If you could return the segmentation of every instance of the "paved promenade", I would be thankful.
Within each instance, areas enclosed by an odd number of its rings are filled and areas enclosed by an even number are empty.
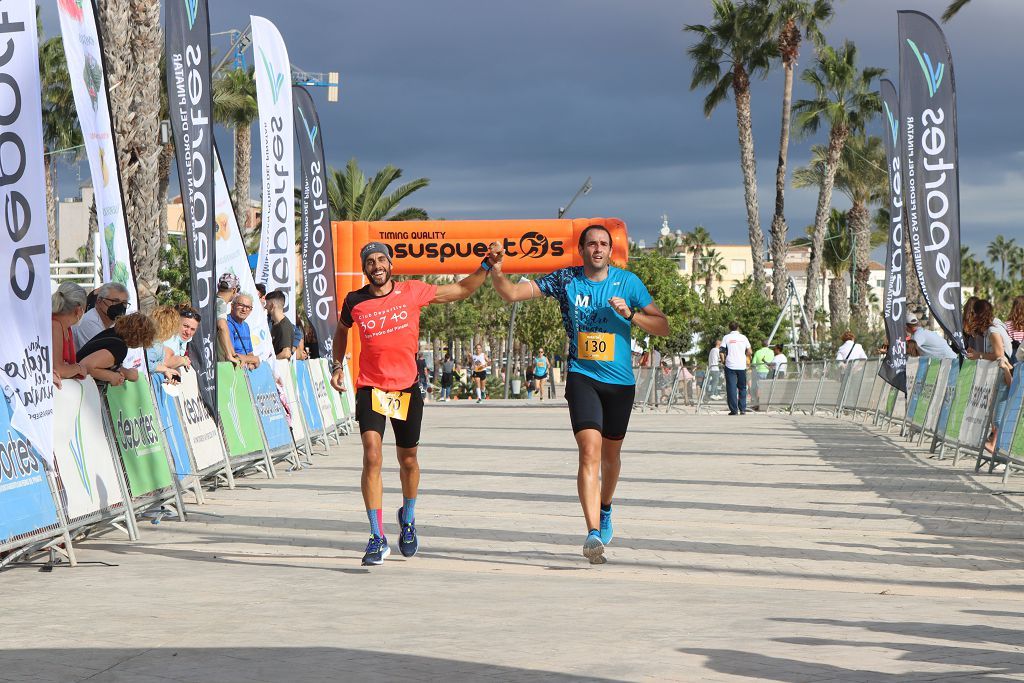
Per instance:
[[[309,469],[270,480],[247,477],[236,491],[219,490],[185,523],[143,524],[141,542],[131,545],[112,533],[79,545],[80,568],[41,573],[30,567],[0,573],[0,681],[145,682],[517,680],[846,681],[1024,680],[1024,495],[1004,494],[995,477],[977,477],[920,456],[851,423],[811,417],[635,414],[626,446],[608,565],[591,567],[579,553],[585,532],[575,491],[576,452],[563,402],[531,407],[460,403],[428,406],[421,455],[424,472],[417,510],[422,543],[420,555],[408,561],[397,554],[372,572],[358,565],[369,532],[359,492],[360,453],[355,435]],[[385,521],[396,545],[394,511],[401,501],[393,455],[385,472]]]

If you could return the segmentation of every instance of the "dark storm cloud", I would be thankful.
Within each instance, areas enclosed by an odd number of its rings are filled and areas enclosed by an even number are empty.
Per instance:
[[[531,0],[509,3],[456,0],[365,2],[218,0],[210,3],[213,31],[245,27],[250,13],[275,21],[288,45],[292,62],[312,71],[341,71],[341,103],[329,104],[316,92],[329,162],[340,167],[353,155],[368,173],[389,162],[404,169],[406,178],[429,176],[432,186],[416,194],[413,203],[448,219],[552,216],[590,174],[595,189],[572,209],[575,216],[617,216],[625,219],[635,237],[652,239],[665,212],[674,227],[707,226],[720,243],[745,241],[746,226],[733,103],[728,100],[707,120],[701,110],[703,94],[687,90],[692,66],[684,52],[693,39],[681,27],[710,19],[710,3],[702,0]],[[1024,19],[1021,3],[973,2],[945,29],[952,46],[958,90],[964,242],[976,247],[998,232],[1013,234],[1024,190],[1021,173],[1020,91],[1006,76],[1024,51],[1016,34]],[[888,0],[836,2],[837,17],[826,33],[833,44],[849,37],[859,45],[861,64],[883,66],[897,79],[896,5]],[[772,216],[782,76],[777,72],[754,86],[753,101],[762,224],[767,231]],[[792,232],[798,233],[813,220],[816,193],[807,189],[787,195],[787,215]],[[790,168],[806,162],[810,143],[824,141],[824,135],[793,143]],[[917,0],[898,6],[940,15],[946,0]],[[220,130],[220,144],[226,155],[231,140]],[[806,45],[800,68],[813,64]],[[799,82],[796,97],[808,95]],[[44,2],[44,18],[54,11]]]

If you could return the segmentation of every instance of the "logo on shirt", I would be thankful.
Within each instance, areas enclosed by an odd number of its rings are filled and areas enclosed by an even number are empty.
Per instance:
[[[588,293],[587,295],[577,294],[575,298],[575,307],[590,307],[590,296]]]

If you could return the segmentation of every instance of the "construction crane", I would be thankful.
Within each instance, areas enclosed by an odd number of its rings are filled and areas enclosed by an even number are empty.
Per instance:
[[[230,46],[212,72],[216,74],[231,62],[233,69],[247,69],[245,54],[252,42],[251,26],[246,26],[243,30],[235,29],[214,33],[210,36],[229,36]],[[335,71],[323,72],[314,72],[303,69],[295,65],[291,65],[292,84],[310,87],[326,87],[328,91],[328,101],[333,103],[339,101],[339,72]]]

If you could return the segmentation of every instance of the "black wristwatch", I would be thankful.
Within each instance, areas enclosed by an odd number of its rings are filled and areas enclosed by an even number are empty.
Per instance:
[[[636,312],[636,309],[631,308],[631,312],[629,316],[625,318],[628,321],[632,321],[635,316]]]

